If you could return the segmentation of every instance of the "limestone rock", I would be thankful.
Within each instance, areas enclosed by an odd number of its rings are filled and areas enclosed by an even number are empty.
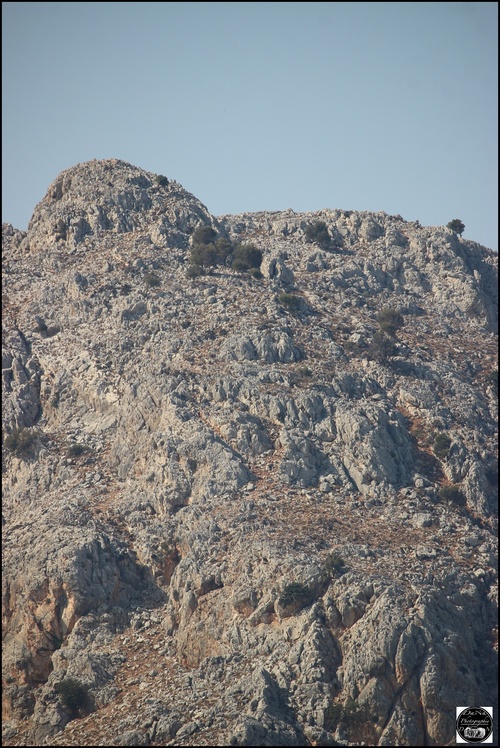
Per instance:
[[[297,214],[292,210],[215,217],[177,182],[112,158],[77,165],[59,175],[35,209],[27,233],[3,225],[3,492],[2,515],[3,591],[3,700],[5,745],[414,745],[453,743],[456,704],[497,704],[496,635],[498,609],[497,314],[497,254],[442,227],[425,227],[388,214],[332,209]],[[192,234],[207,225],[226,241],[253,244],[262,252],[261,274],[241,273],[224,263],[189,278]],[[67,706],[58,688],[70,678],[85,703]],[[397,320],[390,351],[376,347],[390,314]],[[328,228],[320,244],[311,240],[310,226],[320,221]]]

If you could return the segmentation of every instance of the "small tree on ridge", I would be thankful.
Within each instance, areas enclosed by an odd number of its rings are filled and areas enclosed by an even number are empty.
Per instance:
[[[447,228],[451,229],[451,230],[460,235],[462,235],[463,231],[464,231],[465,227],[464,223],[459,219],[454,219],[447,224]]]

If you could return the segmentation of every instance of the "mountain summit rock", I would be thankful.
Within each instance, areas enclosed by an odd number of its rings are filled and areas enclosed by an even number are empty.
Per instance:
[[[289,745],[454,745],[456,706],[497,705],[498,529],[498,259],[495,253],[445,227],[428,227],[387,214],[335,209],[301,213],[290,210],[213,217],[202,203],[173,180],[112,158],[79,164],[61,173],[36,207],[26,233],[3,225],[3,545],[3,745]]]

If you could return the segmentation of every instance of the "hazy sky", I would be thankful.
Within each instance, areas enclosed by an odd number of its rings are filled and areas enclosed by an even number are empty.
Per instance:
[[[465,223],[464,237],[498,250],[498,3],[488,2],[2,2],[3,161],[2,220],[23,230],[48,187],[62,170],[93,158],[117,158],[175,180],[202,201],[213,215],[291,208],[298,212],[328,208],[382,211],[427,225],[444,225],[456,217]]]

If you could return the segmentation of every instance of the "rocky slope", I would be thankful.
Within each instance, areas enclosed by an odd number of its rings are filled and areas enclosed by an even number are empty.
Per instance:
[[[80,164],[59,175],[35,210],[27,232],[3,225],[3,745],[454,745],[456,705],[496,705],[497,537],[497,254],[442,227],[424,227],[387,214],[325,209],[316,213],[270,212],[216,217],[178,184],[115,159]],[[238,272],[224,263],[189,279],[191,237],[203,225],[234,243],[253,243],[262,253],[261,274]],[[328,227],[327,240],[311,241],[311,230],[320,221]],[[76,682],[73,702],[62,692],[69,679]]]

